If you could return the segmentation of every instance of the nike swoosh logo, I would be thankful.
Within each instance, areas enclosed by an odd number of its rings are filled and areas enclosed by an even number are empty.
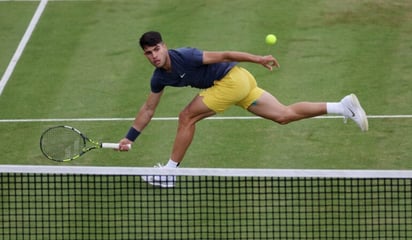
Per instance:
[[[355,113],[350,109],[348,108],[351,113],[352,113],[352,117],[355,117]]]
[[[184,73],[180,75],[180,78],[184,78],[186,74],[187,73]]]

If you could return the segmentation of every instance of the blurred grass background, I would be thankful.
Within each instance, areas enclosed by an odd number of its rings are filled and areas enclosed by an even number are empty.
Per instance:
[[[149,30],[159,30],[170,48],[190,46],[208,50],[235,50],[261,54],[273,54],[280,62],[281,68],[271,73],[261,66],[248,63],[240,63],[254,74],[260,86],[275,95],[282,103],[289,104],[299,101],[338,101],[347,94],[355,92],[369,115],[400,115],[411,114],[412,90],[412,41],[412,2],[406,0],[290,1],[196,1],[50,1],[47,6],[13,74],[0,98],[1,164],[33,164],[50,165],[57,164],[43,157],[39,149],[39,138],[43,130],[51,126],[65,124],[74,126],[93,138],[104,141],[117,141],[125,135],[132,121],[78,122],[13,122],[8,119],[113,118],[133,118],[149,92],[149,81],[153,69],[142,54],[137,42],[142,33]],[[186,156],[183,167],[300,168],[401,169],[412,169],[411,152],[412,118],[370,118],[370,132],[361,133],[352,121],[345,126],[340,119],[311,119],[281,126],[266,120],[205,120],[199,123],[194,141]],[[95,151],[64,165],[149,166],[168,159],[176,131],[177,121],[153,121],[127,154],[108,150]],[[0,6],[0,72],[4,72],[39,2],[1,1]],[[198,93],[196,89],[167,88],[155,117],[174,117]],[[247,111],[234,107],[219,116],[251,116]],[[269,33],[277,34],[278,42],[272,48],[264,44],[264,37]]]

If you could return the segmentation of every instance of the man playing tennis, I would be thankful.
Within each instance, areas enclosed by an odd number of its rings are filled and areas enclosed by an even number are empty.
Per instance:
[[[326,114],[339,114],[356,122],[362,131],[368,131],[368,122],[367,117],[356,96],[352,94],[345,97],[339,102],[332,103],[320,102],[316,103],[308,102],[300,102],[287,106],[279,102],[273,95],[258,87],[255,78],[244,68],[237,66],[237,62],[249,62],[259,64],[271,70],[280,66],[278,62],[272,55],[260,56],[244,52],[226,51],[204,51],[194,48],[168,49],[159,32],[150,31],[143,34],[140,39],[140,45],[146,57],[155,68],[151,81],[151,92],[137,114],[133,124],[126,136],[120,142],[120,150],[125,151],[129,150],[127,144],[133,143],[151,120],[159,103],[164,90],[165,86],[182,87],[189,86],[202,89],[199,94],[179,113],[178,128],[170,158],[165,166],[159,164],[158,167],[164,167],[176,168],[181,162],[192,141],[195,131],[195,126],[198,121],[224,111],[233,105],[239,106],[260,117],[282,124]],[[175,183],[175,176],[150,176],[142,178],[150,184],[163,187],[173,187]]]

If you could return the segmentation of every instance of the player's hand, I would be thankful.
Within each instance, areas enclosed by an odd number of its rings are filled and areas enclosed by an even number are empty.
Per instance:
[[[117,150],[122,151],[128,151],[130,150],[129,145],[133,144],[133,142],[126,138],[123,138],[119,143],[119,149]]]
[[[280,65],[276,59],[271,55],[265,55],[267,56],[262,56],[261,60],[261,64],[265,67],[269,69],[271,72],[273,69],[273,67],[279,68],[280,66]]]

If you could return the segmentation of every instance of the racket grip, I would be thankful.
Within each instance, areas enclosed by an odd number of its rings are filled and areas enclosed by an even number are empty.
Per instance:
[[[117,149],[119,148],[119,143],[102,143],[102,148],[106,148]],[[131,148],[131,144],[129,144],[127,145],[130,150]]]

